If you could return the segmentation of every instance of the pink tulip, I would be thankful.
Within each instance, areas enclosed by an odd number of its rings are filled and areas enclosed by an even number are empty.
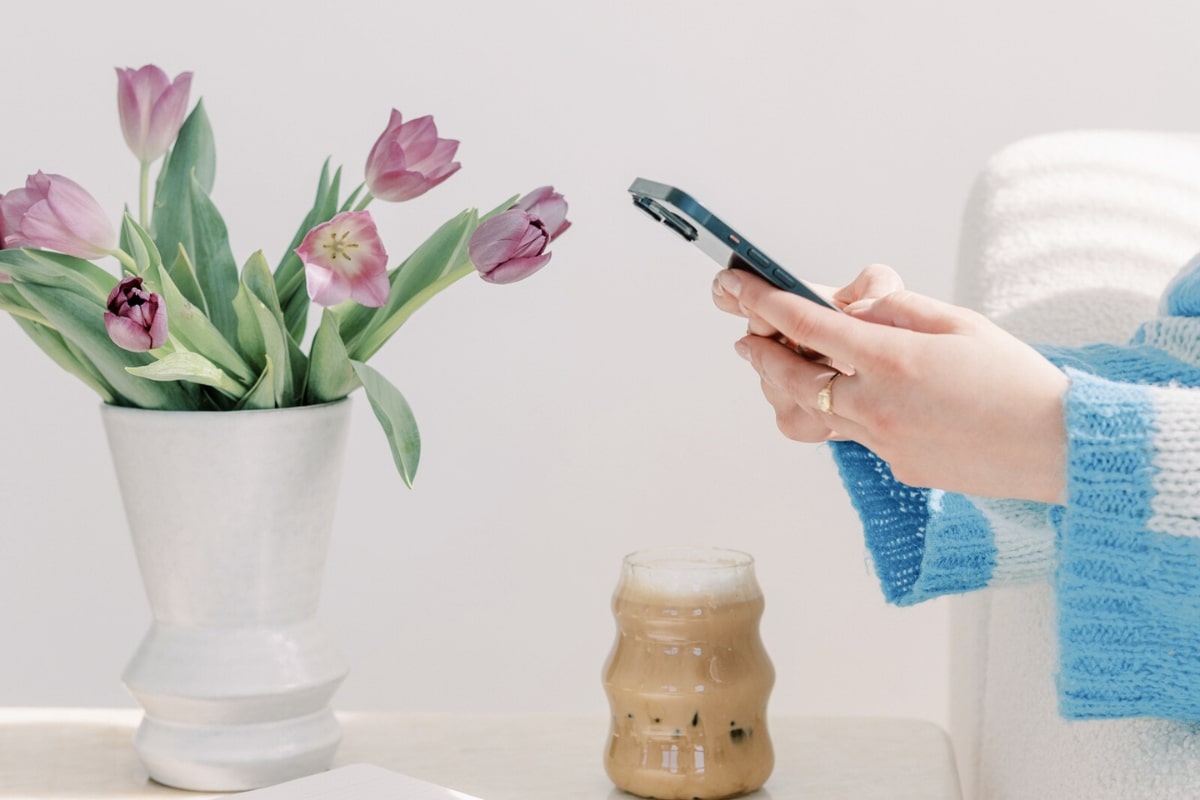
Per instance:
[[[7,248],[30,247],[54,250],[84,259],[95,259],[111,253],[118,245],[115,232],[96,200],[78,184],[63,176],[39,172],[28,177],[24,188],[15,189],[5,194],[0,202],[0,216],[4,233],[3,246]]]
[[[295,251],[305,265],[307,291],[313,302],[323,306],[332,306],[348,298],[368,307],[379,307],[385,303],[390,292],[387,270],[387,256],[370,213],[366,211],[351,211],[338,214],[329,221],[311,229]]]
[[[118,103],[121,125],[126,143],[141,162],[148,164],[160,158],[175,140],[186,115],[192,72],[181,72],[172,83],[161,69],[153,65],[147,65],[137,70],[118,68]]]
[[[572,225],[566,218],[568,205],[563,196],[555,191],[552,186],[544,186],[536,189],[527,194],[518,201],[515,207],[524,210],[541,219],[549,235],[550,241],[555,240]]]
[[[534,273],[550,260],[551,254],[544,252],[551,238],[545,224],[537,217],[517,207],[501,213],[479,225],[469,240],[468,253],[470,260],[485,281],[502,284],[518,281]]]
[[[366,181],[371,194],[381,200],[396,202],[412,199],[421,195],[444,181],[460,168],[461,164],[452,160],[458,147],[459,141],[438,138],[436,126],[431,116],[426,116],[403,123],[400,111],[393,109],[388,126],[376,141],[369,154],[366,166]]]
[[[168,334],[167,311],[161,297],[142,288],[143,278],[134,276],[124,279],[109,293],[104,320],[107,331],[112,341],[125,350],[142,352],[162,346],[166,342]]]
[[[518,200],[512,208],[482,223],[473,234],[468,245],[468,256],[484,280],[495,283],[511,283],[527,277],[542,267],[550,260],[551,254],[544,252],[547,246],[570,227],[571,223],[566,219],[568,205],[563,196],[555,191],[552,186],[542,186],[530,192]]]

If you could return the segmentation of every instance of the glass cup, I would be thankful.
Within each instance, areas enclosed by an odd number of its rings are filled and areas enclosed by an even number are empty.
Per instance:
[[[629,793],[661,800],[717,800],[755,791],[766,781],[775,763],[765,710],[775,674],[758,632],[765,601],[754,574],[753,557],[737,551],[707,548],[672,548],[637,552],[625,557],[612,605],[617,627],[616,641],[603,669],[604,684],[612,715],[604,768],[615,785]]]

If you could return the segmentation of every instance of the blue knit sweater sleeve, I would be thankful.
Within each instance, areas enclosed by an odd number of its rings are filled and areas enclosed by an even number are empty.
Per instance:
[[[1074,349],[1042,348],[1071,378],[1063,408],[1068,436],[1067,499],[1063,506],[982,499],[903,485],[877,455],[854,443],[834,443],[835,461],[863,523],[868,547],[887,599],[903,606],[939,595],[1034,579],[1050,580],[1058,607],[1060,712],[1067,718],[1156,717],[1200,721],[1200,270],[1191,270],[1173,284],[1163,303],[1163,316],[1143,326],[1128,346],[1099,345]]]

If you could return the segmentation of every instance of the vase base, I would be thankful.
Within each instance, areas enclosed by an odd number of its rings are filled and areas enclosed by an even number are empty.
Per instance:
[[[152,780],[168,786],[195,791],[240,791],[261,788],[329,769],[341,738],[341,727],[330,708],[294,719],[246,724],[223,724],[201,725],[165,721],[145,715],[133,743]]]

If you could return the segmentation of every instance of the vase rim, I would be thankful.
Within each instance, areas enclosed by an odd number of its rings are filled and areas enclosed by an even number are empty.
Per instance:
[[[135,406],[122,406],[106,403],[100,403],[101,413],[113,415],[126,413],[138,415],[178,415],[226,417],[233,415],[276,414],[283,412],[304,413],[337,407],[350,402],[351,398],[347,396],[336,400],[320,403],[262,409],[210,410],[175,409],[152,409]]]

